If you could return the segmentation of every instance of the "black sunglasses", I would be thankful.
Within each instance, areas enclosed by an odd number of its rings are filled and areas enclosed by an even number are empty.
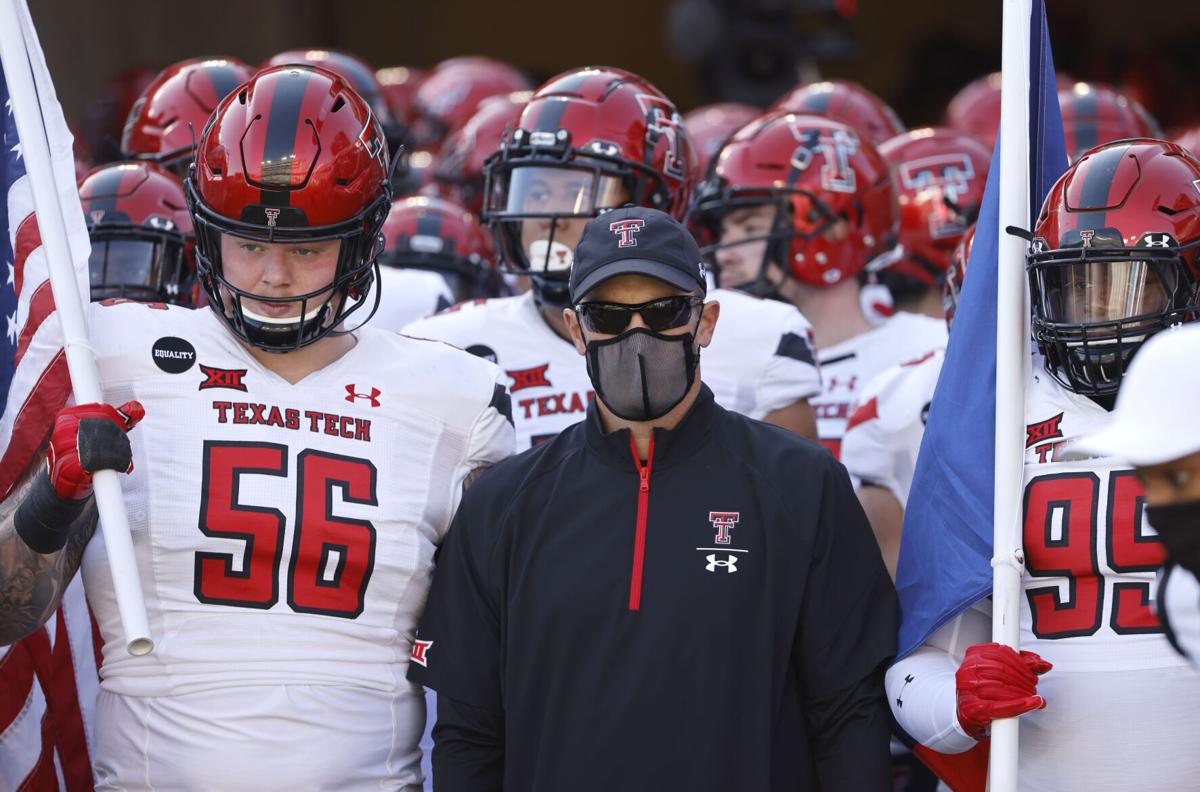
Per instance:
[[[627,328],[634,313],[640,314],[644,323],[651,331],[659,332],[684,326],[689,322],[694,308],[704,303],[703,298],[685,295],[678,295],[658,299],[634,305],[602,302],[584,302],[575,306],[585,328],[591,332],[612,335],[619,334]]]

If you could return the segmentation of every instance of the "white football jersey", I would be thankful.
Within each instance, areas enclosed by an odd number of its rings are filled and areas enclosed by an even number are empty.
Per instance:
[[[1132,469],[1116,458],[1063,461],[1062,444],[1101,430],[1112,416],[1089,399],[1066,390],[1044,371],[1041,357],[1035,355],[1026,398],[1026,435],[1023,545],[1026,569],[1022,583],[1021,648],[1037,653],[1055,665],[1039,682],[1039,693],[1047,699],[1047,709],[1023,715],[1020,733],[1020,788],[1024,790],[1168,790],[1200,788],[1200,754],[1194,750],[1191,728],[1200,716],[1200,678],[1170,646],[1154,613],[1155,575],[1165,553],[1143,517],[1143,491]]]
[[[758,298],[736,290],[716,289],[708,292],[707,299],[720,303],[720,314],[712,341],[701,353],[701,378],[711,389],[717,402],[728,409],[761,421],[772,412],[789,406],[802,399],[813,399],[821,393],[821,377],[817,367],[810,323],[794,306],[783,302]]]
[[[468,302],[408,326],[403,332],[417,337],[439,339],[496,362],[508,377],[519,451],[544,442],[581,419],[594,395],[584,359],[570,342],[557,335],[543,319],[531,291],[520,296]],[[727,290],[713,290],[707,298],[721,303],[721,313],[712,343],[701,352],[701,375],[723,407],[757,418],[819,392],[819,376],[814,363],[808,321],[793,307]]]
[[[863,391],[852,411],[841,446],[841,461],[856,480],[889,489],[901,505],[906,504],[934,390],[944,361],[944,349],[936,349],[919,358],[888,369],[873,379]]]
[[[101,685],[108,702],[99,711],[96,732],[110,735],[96,759],[113,785],[140,789],[152,761],[139,738],[145,728],[162,756],[180,757],[177,776],[158,779],[158,788],[342,788],[346,763],[368,763],[372,788],[418,783],[416,742],[425,713],[420,691],[404,679],[413,635],[430,583],[433,554],[449,524],[468,472],[511,454],[513,439],[504,387],[494,366],[444,345],[367,327],[356,332],[357,344],[339,359],[293,385],[259,364],[210,311],[123,304],[91,306],[89,322],[107,402],[141,401],[147,416],[130,434],[135,469],[122,483],[155,651],[139,658],[126,653],[101,531],[89,543],[82,566],[87,593],[104,641]],[[274,729],[286,734],[306,761],[295,766],[298,776],[275,763],[263,764],[254,736]],[[231,690],[296,685],[295,697],[250,694],[236,708],[218,704]],[[368,729],[342,728],[335,715],[363,710],[364,697],[383,718]],[[339,732],[335,757],[317,761],[332,727]]]
[[[380,282],[375,288],[380,288],[380,301],[378,310],[370,321],[370,326],[380,329],[398,331],[414,321],[432,315],[453,305],[455,301],[451,290],[445,278],[437,272],[426,270],[380,266]],[[373,294],[364,306],[350,321],[350,325],[360,321],[372,304]]]
[[[818,357],[823,387],[822,393],[812,400],[815,407],[819,439],[839,458],[841,445],[851,411],[872,379],[887,369],[904,362],[919,358],[933,350],[945,347],[947,339],[946,322],[928,316],[899,312],[871,330],[833,346],[819,350]]]

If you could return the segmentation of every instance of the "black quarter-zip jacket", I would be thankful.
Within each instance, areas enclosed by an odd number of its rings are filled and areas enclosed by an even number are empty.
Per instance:
[[[890,788],[889,727],[881,673],[896,649],[897,609],[893,587],[844,468],[823,449],[791,433],[723,410],[704,386],[695,404],[675,430],[656,430],[649,459],[639,461],[627,430],[604,434],[596,409],[548,443],[498,464],[468,490],[441,550],[409,667],[409,678],[439,692],[439,713],[433,767],[436,792],[507,790],[526,792],[674,790],[882,790]]]

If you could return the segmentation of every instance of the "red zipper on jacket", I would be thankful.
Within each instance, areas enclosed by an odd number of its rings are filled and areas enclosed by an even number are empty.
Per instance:
[[[645,539],[648,509],[650,476],[652,468],[654,448],[653,433],[650,438],[646,463],[642,464],[635,441],[631,432],[630,443],[632,454],[639,477],[637,514],[634,550],[629,600],[629,610],[636,611],[640,609],[640,604],[643,574]]]

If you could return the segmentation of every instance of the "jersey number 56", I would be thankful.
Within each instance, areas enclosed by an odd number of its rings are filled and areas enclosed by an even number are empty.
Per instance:
[[[363,611],[365,594],[372,573],[377,531],[370,521],[333,516],[331,506],[334,487],[340,489],[345,502],[378,506],[376,469],[370,461],[306,449],[297,455],[297,489],[294,532],[287,576],[287,602],[293,611],[355,619]],[[277,509],[239,504],[241,477],[246,474],[288,477],[288,447],[276,444],[207,441],[204,446],[203,482],[199,526],[205,536],[244,540],[246,546],[235,569],[233,553],[195,552],[194,593],[200,602],[258,609],[271,609],[279,600],[279,573],[285,542],[285,515]]]

